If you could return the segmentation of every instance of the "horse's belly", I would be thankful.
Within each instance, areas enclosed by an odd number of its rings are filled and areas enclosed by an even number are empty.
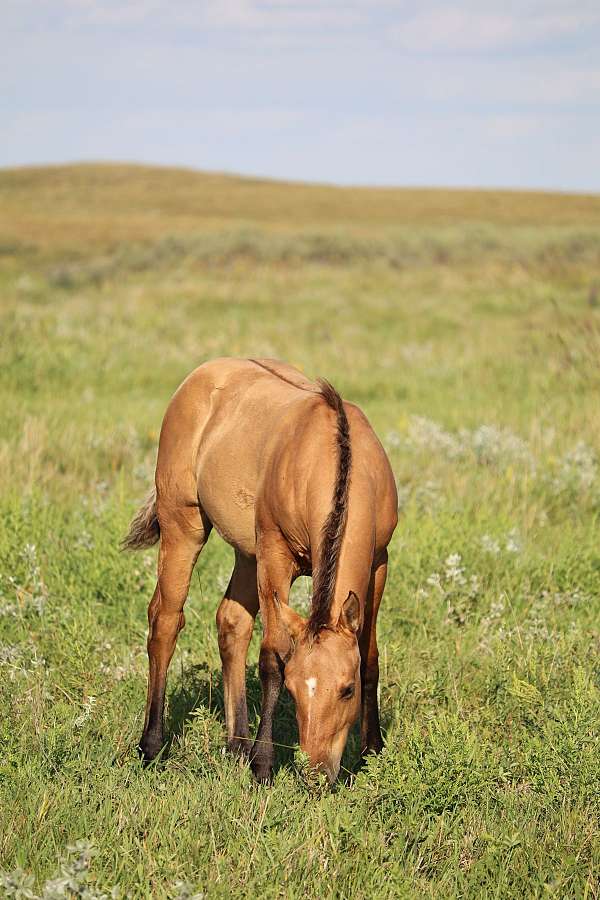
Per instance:
[[[213,467],[206,458],[198,476],[198,494],[201,505],[214,527],[223,539],[233,547],[248,555],[255,555],[255,489],[253,484],[232,466],[222,463]]]

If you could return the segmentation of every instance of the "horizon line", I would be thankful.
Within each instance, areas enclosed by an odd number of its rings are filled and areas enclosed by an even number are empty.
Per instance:
[[[141,161],[132,159],[114,159],[78,159],[59,161],[0,164],[0,172],[19,171],[46,169],[98,167],[124,167],[178,171],[192,174],[302,187],[327,188],[337,190],[378,191],[411,191],[434,192],[441,191],[454,192],[524,194],[538,194],[600,198],[600,192],[592,189],[580,189],[512,186],[421,184],[396,184],[352,183],[314,180],[217,169],[205,169],[186,164]]]

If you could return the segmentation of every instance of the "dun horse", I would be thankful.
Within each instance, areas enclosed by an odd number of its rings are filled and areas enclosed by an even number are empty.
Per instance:
[[[183,612],[193,568],[213,526],[235,551],[235,567],[216,616],[223,677],[227,739],[229,749],[248,754],[257,780],[270,780],[273,762],[272,721],[283,681],[295,700],[300,744],[314,768],[324,771],[332,783],[337,776],[349,730],[360,714],[362,752],[382,749],[377,692],[379,672],[375,624],[387,574],[387,547],[397,522],[397,497],[393,475],[384,451],[363,413],[354,405],[343,401],[329,382],[311,382],[293,367],[274,360],[219,359],[200,366],[184,381],[171,400],[162,425],[155,480],[156,489],[134,519],[123,545],[130,549],[150,546],[160,539],[157,586],[149,606],[149,678],[145,723],[139,749],[147,761],[154,759],[163,746],[163,714],[167,671],[184,618]],[[245,678],[247,651],[259,607],[264,628],[259,660],[262,695],[261,722],[253,745],[249,736]],[[287,605],[291,585],[297,576],[313,574],[312,610],[307,621]]]

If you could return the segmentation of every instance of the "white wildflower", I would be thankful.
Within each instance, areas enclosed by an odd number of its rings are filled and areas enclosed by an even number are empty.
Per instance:
[[[84,703],[82,712],[74,721],[74,726],[79,728],[83,726],[90,717],[96,702],[96,697],[89,695]]]
[[[464,568],[461,564],[461,555],[457,553],[449,554],[444,563],[445,570],[444,573],[446,580],[457,586],[463,586],[466,582],[464,574]]]
[[[472,574],[467,578],[460,553],[452,553],[445,560],[442,572],[434,572],[426,580],[426,584],[438,592],[447,605],[448,619],[462,626],[476,605],[482,588],[478,574]],[[417,598],[427,597],[427,591],[421,588],[417,594]]]
[[[12,645],[4,644],[0,646],[0,663],[7,664],[13,664],[21,658],[23,651],[18,645]]]
[[[463,459],[473,453],[478,462],[483,465],[517,464],[535,471],[535,459],[527,443],[508,429],[493,425],[485,424],[473,430],[462,428],[456,434],[446,430],[437,423],[425,417],[412,416],[409,423],[407,445],[419,449],[425,449],[435,453],[439,453],[451,460]]]
[[[554,488],[557,493],[570,488],[578,491],[586,491],[593,487],[597,479],[598,466],[595,452],[581,440],[574,448],[563,456],[558,473],[553,483]]]
[[[431,480],[427,480],[422,484],[417,486],[414,492],[415,501],[418,508],[426,511],[434,508],[438,506],[441,498],[441,487],[438,482]]]
[[[441,577],[440,573],[433,573],[427,578],[426,583],[432,587],[442,590]]]
[[[37,655],[37,650],[33,644],[28,646],[18,645],[0,644],[0,666],[6,666],[9,680],[12,681],[19,677],[25,677],[33,673],[37,669],[46,668],[46,662],[44,658]]]
[[[32,875],[26,873],[21,869],[17,869],[11,872],[0,873],[0,887],[2,890],[2,897],[9,898],[15,898],[15,900],[40,900],[33,891],[34,880]]]
[[[387,433],[385,441],[387,446],[391,449],[398,449],[401,445],[401,440],[400,436],[398,432],[394,430],[391,430]]]
[[[91,534],[85,530],[80,533],[75,542],[75,546],[88,550],[92,550],[94,547],[94,542]]]
[[[119,888],[115,886],[106,893],[98,892],[89,882],[89,873],[90,861],[95,851],[91,845],[84,841],[78,841],[67,849],[67,859],[62,861],[57,875],[46,881],[40,895],[33,891],[33,876],[18,869],[10,873],[0,873],[0,886],[3,891],[2,896],[16,900],[78,900],[117,900],[121,895]]]
[[[572,607],[584,604],[590,604],[591,598],[579,589],[576,589],[571,591],[559,592],[543,591],[538,605],[546,605],[551,604],[555,606],[559,606]]]
[[[547,621],[540,616],[534,615],[525,620],[518,630],[521,637],[527,640],[545,642],[554,638],[554,631],[550,629]]]
[[[111,666],[103,662],[99,665],[99,672],[112,680],[117,682],[122,680],[130,674],[132,668],[122,665]]]
[[[520,553],[522,549],[522,543],[519,535],[517,529],[512,529],[506,537],[505,548],[507,552],[512,553]]]
[[[506,606],[505,602],[506,598],[504,594],[501,594],[499,598],[495,600],[490,604],[490,608],[487,616],[481,621],[489,624],[489,623],[497,621],[503,617],[505,613]]]
[[[454,459],[462,455],[464,450],[459,439],[433,421],[424,417],[412,416],[409,423],[408,436],[408,443],[414,447],[442,453],[450,459]]]
[[[488,534],[484,534],[481,538],[481,546],[484,551],[493,555],[498,555],[500,552],[500,545],[498,541],[493,538]]]
[[[493,635],[501,638],[507,633],[503,623],[506,611],[506,594],[501,594],[499,598],[492,601],[487,615],[482,617],[480,624],[483,635],[480,641],[482,647],[488,648],[490,643],[490,636]]]
[[[194,887],[187,882],[181,881],[176,881],[174,887],[176,892],[175,895],[175,900],[204,900],[205,895],[204,892],[197,892]]]
[[[48,593],[41,572],[37,556],[36,544],[26,543],[21,551],[20,556],[26,566],[25,584],[17,585],[15,578],[8,579],[14,586],[24,612],[31,609],[41,616],[44,610]]]
[[[486,464],[492,464],[507,461],[518,462],[533,466],[533,457],[525,441],[507,429],[491,425],[482,425],[472,432],[470,440],[472,448],[479,462]]]
[[[478,574],[472,574],[469,579],[468,586],[469,584],[468,590],[469,596],[472,598],[476,598],[481,591],[481,583]]]

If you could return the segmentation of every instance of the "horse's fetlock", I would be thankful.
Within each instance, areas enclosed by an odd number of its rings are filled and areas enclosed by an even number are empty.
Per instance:
[[[235,737],[227,741],[227,748],[228,752],[235,756],[246,758],[250,756],[252,748],[252,744],[249,738]]]

